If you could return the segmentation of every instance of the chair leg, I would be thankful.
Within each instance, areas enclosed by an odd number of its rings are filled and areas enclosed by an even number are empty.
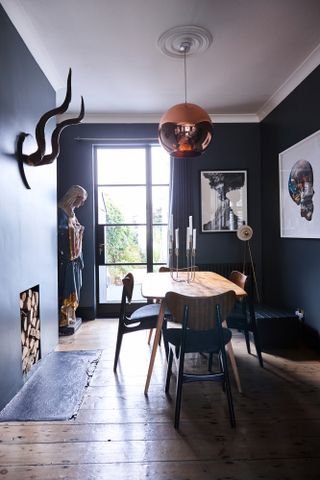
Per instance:
[[[234,409],[233,404],[232,394],[229,374],[227,362],[225,348],[224,350],[224,346],[221,351],[221,362],[224,375],[224,384],[227,397],[229,413],[231,427],[234,428],[236,425]]]
[[[152,337],[153,331],[153,329],[150,329],[148,337],[148,345],[150,345]]]
[[[232,343],[230,339],[230,342],[226,345],[227,351],[230,361],[233,372],[237,386],[239,392],[242,393],[242,391],[239,373],[238,370],[235,358]]]
[[[119,325],[118,331],[116,345],[115,355],[114,360],[113,371],[116,372],[117,366],[118,361],[121,348],[123,334]]]
[[[224,370],[223,361],[221,351],[218,356],[219,364],[220,371],[223,372]],[[226,390],[225,379],[224,380],[222,383],[222,389],[224,393]]]
[[[256,327],[252,327],[254,328],[252,329],[255,346],[256,351],[259,361],[260,366],[263,368],[263,362],[261,348],[259,336],[257,331]]]
[[[213,356],[213,354],[211,353],[209,353],[208,360],[208,371],[211,372],[212,372]]]
[[[169,351],[168,358],[167,370],[165,388],[165,393],[168,393],[169,391],[171,377],[172,371],[173,353],[172,349],[170,347]]]
[[[181,405],[182,393],[183,378],[184,366],[184,354],[185,353],[180,350],[180,355],[178,371],[177,385],[176,394],[175,418],[174,423],[174,428],[177,429],[179,428],[180,416]]]
[[[167,321],[165,320],[163,321],[162,330],[162,334],[165,351],[167,361],[168,360],[169,354],[169,346],[167,341],[166,340],[165,330],[167,329]]]
[[[247,327],[244,328],[244,333],[246,344],[248,354],[251,354],[250,340],[249,336],[249,332]]]

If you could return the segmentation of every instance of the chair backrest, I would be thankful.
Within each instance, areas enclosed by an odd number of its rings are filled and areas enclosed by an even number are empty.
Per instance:
[[[184,310],[186,305],[188,306],[188,327],[194,330],[206,330],[215,328],[216,324],[216,305],[220,306],[222,321],[227,318],[235,303],[236,296],[234,291],[229,291],[222,294],[208,297],[193,297],[187,296],[174,292],[168,292],[165,297],[165,301],[166,305],[172,314],[174,323],[183,323]]]
[[[122,300],[126,301],[127,299],[128,303],[131,303],[134,285],[134,279],[133,274],[129,272],[126,275],[122,280],[123,286],[122,296]]]
[[[230,273],[229,280],[236,284],[237,285],[241,288],[245,290],[245,287],[248,276],[238,271],[235,270]]]
[[[166,266],[161,266],[159,269],[160,274],[162,272],[170,272],[170,268]],[[199,267],[197,266],[193,266],[192,269],[194,271],[199,271]],[[180,268],[182,269],[178,269],[178,271],[187,271],[187,269],[185,268]]]

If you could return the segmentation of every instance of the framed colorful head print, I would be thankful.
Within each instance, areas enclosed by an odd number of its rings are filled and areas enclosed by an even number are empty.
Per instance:
[[[281,237],[295,238],[320,238],[320,203],[319,199],[320,191],[320,130],[285,150],[279,154],[279,182],[280,204],[280,233]]]

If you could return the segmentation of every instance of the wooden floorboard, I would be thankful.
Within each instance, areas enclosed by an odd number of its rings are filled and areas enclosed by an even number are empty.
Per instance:
[[[147,332],[139,332],[128,335],[124,338],[117,375],[112,370],[117,321],[110,319],[101,319],[84,323],[72,337],[61,337],[57,351],[101,349],[102,355],[91,381],[78,414],[74,420],[59,422],[0,423],[0,480],[75,480],[139,479],[163,480],[320,480],[320,366],[318,354],[304,348],[264,353],[265,369],[260,368],[256,355],[247,355],[243,338],[239,333],[234,335],[234,347],[241,377],[243,393],[239,393],[232,378],[232,388],[237,425],[235,429],[230,428],[225,394],[219,385],[207,383],[185,385],[183,393],[180,431],[173,429],[173,418],[175,394],[173,377],[169,396],[164,394],[165,356],[162,350],[158,353],[148,396],[143,394],[151,348],[147,343]],[[206,360],[199,355],[193,355],[188,362],[189,369],[205,368]]]

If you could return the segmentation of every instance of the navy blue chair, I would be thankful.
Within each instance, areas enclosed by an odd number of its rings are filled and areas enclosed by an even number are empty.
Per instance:
[[[259,336],[255,314],[252,286],[251,284],[250,277],[238,271],[232,271],[229,277],[229,280],[236,284],[247,292],[247,297],[237,301],[233,310],[227,318],[227,322],[228,328],[235,329],[244,333],[248,353],[251,354],[250,339],[250,333],[252,333],[254,343],[258,359],[261,367],[263,367],[263,362],[261,350],[261,346]]]
[[[128,273],[122,280],[123,286],[119,318],[116,346],[113,370],[116,371],[121,348],[123,335],[142,330],[148,330],[156,328],[157,321],[160,308],[160,303],[153,303],[145,305],[137,309],[130,315],[127,312],[127,305],[131,303],[134,285],[134,278],[132,273]]]
[[[234,305],[236,297],[232,290],[223,294],[210,297],[191,297],[168,291],[165,298],[166,306],[172,314],[172,321],[181,324],[183,328],[168,327],[163,333],[169,348],[165,393],[169,392],[173,361],[174,359],[177,367],[176,397],[175,408],[174,428],[179,428],[183,384],[192,382],[207,381],[220,382],[226,392],[231,426],[235,428],[235,417],[225,349],[225,345],[230,341],[232,335],[231,330],[222,327],[222,319],[227,317]],[[219,361],[219,366],[215,372],[201,373],[188,373],[185,369],[185,355],[189,353],[198,353],[217,354]]]

